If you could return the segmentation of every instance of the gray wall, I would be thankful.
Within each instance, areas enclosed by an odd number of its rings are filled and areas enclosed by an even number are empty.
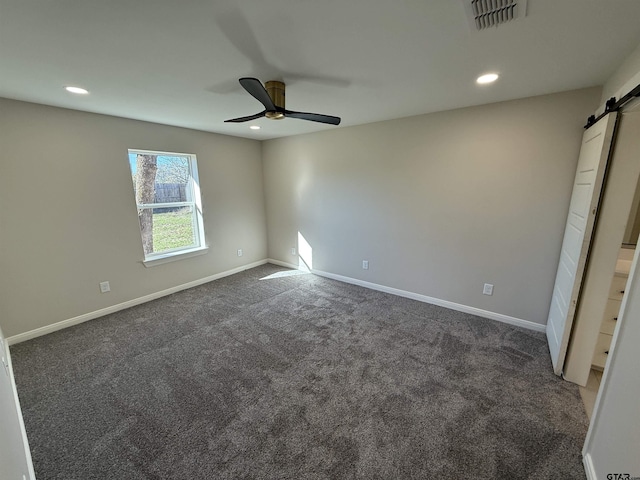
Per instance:
[[[602,112],[606,101],[613,97],[619,99],[628,93],[640,83],[640,44],[635,49],[608,79],[603,86],[600,106],[597,112]]]
[[[263,156],[268,232],[269,258],[292,263],[291,247],[296,245],[299,231],[312,248],[314,269],[383,285],[545,325],[585,118],[594,111],[600,98],[600,87],[569,92],[267,141],[263,144]],[[493,297],[481,295],[484,282],[495,284]],[[370,260],[370,270],[361,270],[362,259]]]
[[[263,142],[8,100],[0,98],[0,143],[3,147],[0,176],[0,324],[9,337],[268,258],[292,262],[290,251],[300,231],[313,248],[314,268],[543,324],[546,317],[584,120],[596,107],[600,89],[589,89]],[[208,254],[145,269],[126,152],[133,148],[195,153],[198,157],[207,241],[211,248]],[[483,282],[496,284],[493,297],[481,295]],[[101,295],[97,283],[110,280],[112,292]],[[361,270],[362,259],[370,260],[370,271]],[[238,247],[244,250],[244,257],[236,257]]]
[[[0,254],[0,325],[8,337],[124,302],[264,259],[267,253],[261,154],[261,144],[256,141],[9,100],[0,99]],[[192,153],[197,155],[202,194],[206,240],[210,248],[208,254],[147,268],[141,262],[143,255],[127,153],[128,148]],[[112,292],[100,294],[98,282],[110,280]],[[237,248],[243,248],[244,257],[237,257]]]

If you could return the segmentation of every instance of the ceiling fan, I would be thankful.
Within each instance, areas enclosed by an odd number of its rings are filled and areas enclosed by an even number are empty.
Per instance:
[[[300,112],[285,109],[285,83],[278,81],[269,81],[263,86],[258,79],[250,77],[239,78],[239,82],[245,90],[264,105],[265,110],[253,115],[226,120],[225,122],[241,123],[264,117],[271,119],[281,119],[287,117],[335,125],[339,125],[341,120],[339,117],[332,116],[314,113]]]

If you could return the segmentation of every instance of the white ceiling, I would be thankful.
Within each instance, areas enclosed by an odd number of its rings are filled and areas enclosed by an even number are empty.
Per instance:
[[[253,76],[263,80],[283,80],[287,85],[287,109],[342,116],[342,127],[467,106],[601,85],[640,43],[640,0],[529,0],[527,17],[483,32],[472,32],[460,0],[0,0],[0,96],[4,97],[251,138],[264,139],[337,128],[294,119],[254,121],[263,128],[255,133],[245,124],[224,124],[225,119],[256,113],[264,108],[237,84],[238,77]],[[502,77],[493,85],[477,86],[474,78],[487,71],[498,71]],[[64,85],[80,85],[90,90],[90,95],[81,97],[63,91]]]

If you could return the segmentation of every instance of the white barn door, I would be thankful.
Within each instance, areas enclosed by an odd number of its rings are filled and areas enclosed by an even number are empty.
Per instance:
[[[546,329],[546,333],[555,374],[561,376],[566,353],[589,249],[613,135],[617,113],[613,112],[608,114],[584,132],[573,189],[560,257]]]

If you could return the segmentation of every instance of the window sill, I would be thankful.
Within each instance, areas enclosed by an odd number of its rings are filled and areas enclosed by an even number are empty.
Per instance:
[[[197,256],[202,255],[208,253],[209,248],[206,246],[181,251],[179,252],[173,252],[163,255],[159,255],[147,260],[143,260],[142,262],[147,268],[183,259]]]

